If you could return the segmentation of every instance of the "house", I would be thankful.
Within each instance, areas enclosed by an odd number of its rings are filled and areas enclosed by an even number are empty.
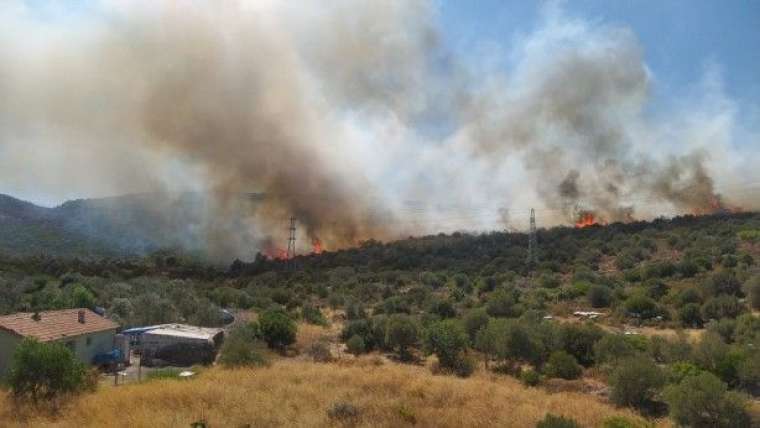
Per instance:
[[[80,308],[32,313],[18,313],[0,317],[0,376],[7,374],[15,349],[24,338],[34,338],[41,342],[58,342],[64,344],[83,362],[90,364],[96,355],[112,351],[114,347],[114,338],[118,325],[114,322],[99,315],[88,309]]]

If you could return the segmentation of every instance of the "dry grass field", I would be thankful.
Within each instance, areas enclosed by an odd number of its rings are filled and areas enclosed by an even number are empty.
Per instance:
[[[117,387],[102,388],[96,393],[83,395],[64,406],[55,414],[28,408],[15,408],[8,396],[0,395],[0,426],[113,427],[189,427],[192,422],[205,419],[210,427],[251,427],[362,426],[395,427],[415,425],[425,427],[457,427],[470,426],[531,427],[548,412],[573,417],[585,427],[599,427],[607,417],[618,415],[639,419],[633,412],[614,408],[589,395],[565,392],[552,394],[537,388],[526,388],[514,379],[480,372],[468,379],[432,375],[427,367],[377,362],[376,358],[368,358],[324,364],[287,359],[277,361],[267,368],[228,370],[217,368],[207,370],[193,380],[159,380]],[[350,403],[359,410],[358,417],[345,419],[329,418],[328,411],[335,403]],[[665,420],[656,426],[669,426]]]

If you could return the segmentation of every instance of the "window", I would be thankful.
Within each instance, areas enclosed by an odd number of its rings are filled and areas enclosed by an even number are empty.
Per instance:
[[[91,337],[87,337],[86,340],[86,346],[90,347],[92,343],[92,339]]]

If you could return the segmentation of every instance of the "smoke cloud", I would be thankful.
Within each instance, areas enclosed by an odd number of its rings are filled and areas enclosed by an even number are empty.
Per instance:
[[[683,108],[655,115],[646,112],[655,81],[634,34],[625,28],[587,24],[549,6],[536,30],[508,44],[511,66],[498,69],[455,57],[441,41],[435,3],[420,0],[305,2],[177,2],[144,0],[126,3],[105,1],[90,16],[53,21],[41,19],[21,1],[0,5],[0,157],[0,190],[50,199],[141,192],[161,192],[168,197],[191,190],[208,195],[200,228],[211,252],[226,257],[250,255],[251,246],[268,252],[285,245],[288,217],[298,219],[300,251],[308,251],[310,242],[319,239],[328,250],[348,246],[370,238],[384,240],[438,231],[519,228],[530,207],[536,207],[543,225],[572,223],[580,211],[592,211],[605,221],[624,221],[664,214],[707,213],[734,207],[758,208],[757,200],[731,194],[730,186],[752,178],[746,165],[755,156],[736,149],[736,106],[723,95],[717,74],[709,70]],[[244,196],[251,192],[267,195],[254,203]],[[719,195],[718,184],[729,188]]]

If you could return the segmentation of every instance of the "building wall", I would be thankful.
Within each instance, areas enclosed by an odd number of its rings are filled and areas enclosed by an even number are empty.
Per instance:
[[[78,358],[83,362],[90,365],[94,357],[98,354],[109,352],[114,349],[114,340],[115,330],[110,330],[74,337],[58,341],[71,349]]]
[[[9,369],[13,354],[18,344],[22,339],[5,331],[0,331],[0,378],[5,377],[7,374]]]
[[[66,340],[60,340],[59,342],[67,346],[72,350],[79,360],[90,365],[95,355],[102,353],[110,352],[114,347],[114,340],[115,330],[109,330],[70,338]],[[10,367],[10,363],[14,352],[16,348],[22,339],[5,331],[0,331],[0,378],[6,376]]]

